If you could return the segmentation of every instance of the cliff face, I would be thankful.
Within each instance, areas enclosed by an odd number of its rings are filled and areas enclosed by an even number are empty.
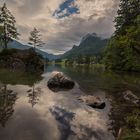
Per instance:
[[[78,46],[74,45],[73,48],[62,55],[62,58],[72,58],[80,55],[87,56],[95,56],[101,54],[105,48],[109,39],[104,39],[98,36],[94,33],[92,34],[88,34],[82,38],[81,42]]]

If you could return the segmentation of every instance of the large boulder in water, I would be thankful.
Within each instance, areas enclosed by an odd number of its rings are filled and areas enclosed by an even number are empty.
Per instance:
[[[77,99],[79,100],[83,103],[91,107],[99,109],[104,109],[106,105],[104,101],[103,101],[98,97],[89,95],[87,96],[82,96]]]
[[[70,78],[66,77],[61,73],[58,73],[54,75],[48,82],[48,84],[47,84],[50,89],[54,91],[67,90],[72,89],[73,88],[75,84]]]

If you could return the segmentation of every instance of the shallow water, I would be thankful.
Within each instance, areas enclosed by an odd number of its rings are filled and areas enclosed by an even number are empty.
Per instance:
[[[137,94],[139,93],[139,85],[140,83],[138,74],[123,74],[123,76],[117,73],[110,73],[100,71],[96,69],[83,67],[79,68],[68,67],[54,66],[46,66],[45,71],[41,78],[39,75],[28,74],[24,74],[16,72],[11,72],[4,70],[0,70],[0,86],[3,92],[0,95],[0,139],[5,140],[114,140],[114,137],[109,129],[110,128],[111,116],[112,100],[109,100],[111,96],[115,97],[114,92],[119,89],[127,89],[129,88],[134,89]],[[48,89],[47,82],[52,75],[57,72],[63,72],[67,76],[71,77],[75,81],[76,85],[72,90],[68,91],[54,92]],[[81,103],[77,100],[80,95],[97,95],[103,99],[106,103],[106,108],[102,110],[92,108],[85,105]]]

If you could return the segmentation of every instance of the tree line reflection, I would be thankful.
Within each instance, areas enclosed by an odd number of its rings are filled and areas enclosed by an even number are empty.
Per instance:
[[[30,73],[19,71],[10,71],[7,69],[0,69],[0,125],[3,127],[5,127],[7,122],[12,116],[14,112],[15,102],[17,101],[18,97],[17,98],[18,93],[14,92],[16,91],[11,90],[9,84],[12,85],[26,85],[30,87],[32,87],[31,88],[30,92],[26,92],[27,96],[27,99],[33,108],[39,101],[39,94],[41,91],[39,89],[37,90],[34,83],[38,83],[37,82],[42,80],[43,77],[39,74],[33,73],[32,74]]]
[[[17,99],[17,93],[16,93],[11,90],[7,89],[7,85],[5,85],[1,87],[0,90],[0,123],[2,127],[5,127],[6,123],[10,118],[14,112],[14,106],[15,102]]]
[[[26,92],[30,93],[28,94],[29,100],[28,102],[30,103],[33,108],[36,104],[40,103],[39,102],[39,98],[41,93],[41,89],[39,88],[35,88],[35,83],[32,88],[33,89],[31,89]]]
[[[5,84],[2,84],[1,86],[0,84],[0,125],[3,127],[5,127],[7,122],[8,122],[8,121],[12,116],[14,112],[14,107],[16,102],[18,98],[17,95],[19,94],[8,88],[9,87]],[[39,103],[39,98],[41,93],[41,89],[39,88],[35,88],[35,83],[32,88],[33,89],[31,89],[27,91],[28,95],[27,97],[29,98],[28,101],[31,105],[33,107],[37,104]]]

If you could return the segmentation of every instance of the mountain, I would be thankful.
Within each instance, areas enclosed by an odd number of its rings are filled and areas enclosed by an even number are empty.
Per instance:
[[[23,50],[31,48],[31,46],[22,44],[22,43],[16,40],[14,40],[8,44],[9,49],[10,48],[13,48]],[[50,60],[58,59],[59,56],[51,54],[48,53],[37,48],[36,47],[36,52],[41,55],[42,55],[42,57],[46,59],[46,58]]]
[[[89,56],[93,55],[97,55],[101,53],[103,51],[107,44],[108,40],[109,39],[104,39],[100,37],[95,33],[91,33],[93,34],[88,34],[82,38],[81,42],[80,42],[79,46],[74,45],[72,49],[68,51],[61,56],[63,58],[70,58],[75,57],[79,55],[89,55]]]

